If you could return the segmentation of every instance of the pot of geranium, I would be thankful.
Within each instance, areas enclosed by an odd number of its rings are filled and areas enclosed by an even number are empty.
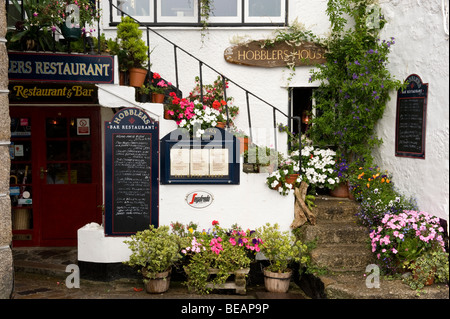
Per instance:
[[[170,82],[166,83],[167,82],[163,79],[161,77],[158,73],[153,73],[152,75],[150,87],[152,94],[152,102],[155,103],[164,103],[165,97],[165,93],[171,83]]]
[[[130,240],[124,241],[128,246],[131,251],[131,254],[128,261],[123,263],[135,267],[139,267],[138,271],[142,273],[145,286],[148,293],[163,293],[169,289],[171,269],[181,257],[179,243],[177,236],[169,232],[169,226],[162,226],[155,228],[152,224],[148,229],[138,232],[134,235],[132,235]]]
[[[149,48],[142,39],[142,30],[139,29],[139,24],[130,17],[127,16],[122,18],[121,22],[117,25],[117,39],[118,39],[120,48],[126,52],[126,59],[129,76],[129,85],[135,87],[141,87],[145,81],[148,72],[146,68],[148,63]]]
[[[262,242],[259,247],[261,252],[270,264],[264,270],[264,275],[265,287],[267,291],[272,292],[284,293],[289,290],[290,280],[292,276],[292,271],[289,267],[294,262],[302,262],[302,254],[307,250],[306,245],[303,244],[298,240],[288,231],[281,231],[278,224],[272,225],[268,223],[255,231],[259,239],[260,238]]]

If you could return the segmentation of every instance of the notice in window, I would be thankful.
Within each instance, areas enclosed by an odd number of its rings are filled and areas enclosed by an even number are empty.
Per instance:
[[[171,176],[189,176],[190,174],[190,150],[188,149],[176,148],[172,148],[170,151],[170,172]]]
[[[206,176],[210,175],[209,170],[209,150],[207,149],[191,149],[190,151],[191,157],[190,166],[191,172],[191,176]]]
[[[215,176],[225,176],[229,174],[228,167],[228,149],[224,148],[226,149],[210,149],[210,156],[209,160],[210,168],[209,166],[210,171],[210,175]]]

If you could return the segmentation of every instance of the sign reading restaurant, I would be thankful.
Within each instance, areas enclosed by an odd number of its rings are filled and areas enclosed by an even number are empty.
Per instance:
[[[10,81],[68,82],[77,83],[114,83],[114,60],[113,56],[106,56],[79,54],[59,54],[45,53],[23,52],[8,52],[9,59],[8,76]]]
[[[291,44],[284,42],[279,42],[272,45],[265,45],[265,41],[259,40],[227,48],[224,53],[224,57],[227,62],[237,64],[249,66],[270,67],[282,67],[288,64],[293,64],[296,66],[320,64],[326,62],[325,55],[325,49],[311,42],[304,42],[297,44]]]

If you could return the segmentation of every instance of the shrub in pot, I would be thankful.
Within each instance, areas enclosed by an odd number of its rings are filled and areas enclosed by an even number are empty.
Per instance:
[[[142,272],[147,292],[152,293],[161,293],[167,291],[169,286],[171,269],[181,257],[180,252],[179,241],[176,235],[169,233],[169,226],[161,226],[156,228],[151,224],[149,228],[132,235],[130,240],[123,241],[128,245],[132,253],[125,264],[136,267],[140,267],[140,272]]]
[[[141,87],[145,80],[147,74],[148,54],[148,47],[142,38],[142,30],[139,30],[139,24],[135,20],[127,16],[122,18],[121,22],[117,27],[117,37],[119,41],[120,48],[126,52],[126,58],[130,81],[130,86]],[[135,74],[139,76],[139,80],[134,78]]]
[[[305,262],[307,257],[303,254],[307,251],[307,246],[303,244],[298,240],[288,231],[281,231],[278,224],[272,225],[268,223],[266,225],[256,230],[257,236],[261,239],[260,250],[268,260],[269,264],[264,270],[265,282],[266,291],[275,292],[288,292],[290,280],[292,275],[292,270],[289,268],[292,262]]]

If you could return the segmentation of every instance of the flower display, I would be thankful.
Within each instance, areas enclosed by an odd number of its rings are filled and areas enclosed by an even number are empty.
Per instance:
[[[381,221],[381,225],[373,229],[370,234],[371,244],[372,250],[381,266],[388,272],[396,272],[400,268],[407,268],[410,263],[426,252],[440,250],[445,252],[443,236],[444,229],[440,226],[438,218],[426,212],[420,211],[406,210],[398,214],[385,214]]]
[[[326,149],[316,148],[312,146],[306,146],[301,150],[302,162],[302,170],[303,180],[313,187],[333,189],[340,181],[338,173],[335,169],[335,160],[336,152],[330,149]],[[298,150],[295,155],[298,155]]]
[[[172,85],[170,82],[167,82],[161,78],[160,74],[156,73],[153,73],[151,82],[150,87],[151,91],[154,93],[160,94],[164,94],[168,87]]]
[[[182,99],[179,105],[180,109],[177,117],[176,115],[177,124],[180,128],[184,128],[188,130],[192,136],[200,138],[207,128],[214,127],[220,122],[224,120],[223,117],[219,111],[205,105],[203,105],[197,102],[190,102],[186,99]]]

